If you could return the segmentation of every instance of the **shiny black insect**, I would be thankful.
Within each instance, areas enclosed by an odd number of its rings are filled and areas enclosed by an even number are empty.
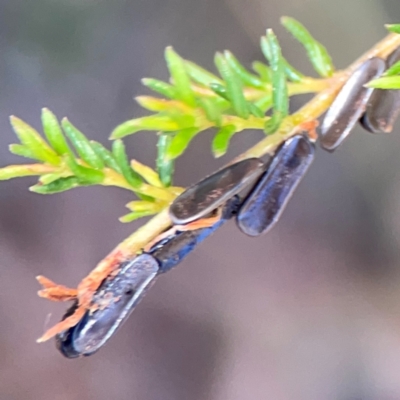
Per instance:
[[[374,90],[367,104],[365,113],[363,115],[360,120],[361,125],[367,130],[372,133],[387,133],[392,131],[395,122],[400,112],[400,90],[392,90],[374,89]],[[389,56],[386,62],[386,68],[390,67],[400,60],[400,48],[398,48]]]
[[[321,126],[321,136],[320,143],[322,148],[331,152],[341,145],[362,116],[374,89],[363,86],[368,82],[382,74],[385,68],[385,60],[375,57],[364,62],[353,74],[344,85],[327,112]]]
[[[177,230],[154,244],[147,252],[122,265],[117,274],[108,277],[102,284],[94,296],[92,304],[96,305],[95,311],[88,311],[79,323],[56,337],[57,346],[63,355],[69,358],[91,355],[102,347],[128,317],[158,275],[168,271],[179,263],[200,243],[228,220],[236,216],[238,226],[244,232],[253,236],[261,234],[270,228],[278,219],[297,185],[306,172],[314,157],[314,147],[306,137],[298,135],[288,140],[275,154],[271,163],[264,164],[261,160],[254,158],[238,162],[219,171],[191,187],[175,200],[170,208],[171,220],[175,222],[188,221],[188,227],[191,221],[205,220],[220,210],[220,218],[210,226],[198,229]],[[75,304],[64,317],[73,313]]]

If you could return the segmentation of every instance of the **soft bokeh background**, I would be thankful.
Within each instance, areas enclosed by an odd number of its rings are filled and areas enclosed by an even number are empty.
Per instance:
[[[183,264],[160,279],[118,334],[97,355],[81,360],[64,360],[51,343],[36,345],[35,340],[49,324],[57,321],[66,307],[37,298],[35,275],[42,274],[72,287],[121,240],[140,224],[121,225],[117,221],[131,195],[119,189],[89,188],[46,197],[29,193],[27,187],[34,179],[24,179],[0,183],[0,400],[103,400],[107,399],[174,400],[264,399],[285,400],[400,400],[400,128],[390,135],[374,136],[357,130],[334,156],[319,150],[316,161],[296,193],[278,225],[269,235],[255,239],[247,238],[231,222],[187,258]],[[0,0],[0,166],[17,162],[17,158],[7,153],[7,145],[16,141],[7,119],[12,113],[39,127],[40,108],[45,106],[70,119],[89,136],[106,144],[110,131],[120,122],[143,113],[131,98],[147,91],[139,85],[143,76],[167,78],[162,50],[171,44],[185,57],[211,68],[214,51],[229,48],[245,63],[262,58],[257,41],[268,26],[276,29],[288,58],[305,71],[311,72],[302,50],[279,25],[279,17],[286,14],[299,19],[329,48],[337,66],[342,68],[386,34],[382,24],[400,22],[399,0],[89,0]],[[247,132],[235,137],[231,152],[225,160],[213,161],[209,151],[211,135],[201,135],[177,164],[176,184],[191,184],[261,138],[261,133]],[[147,132],[127,139],[130,155],[151,164],[155,155],[155,135]]]

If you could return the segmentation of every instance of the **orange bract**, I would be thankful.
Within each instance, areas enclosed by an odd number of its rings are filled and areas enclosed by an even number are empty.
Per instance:
[[[73,314],[58,323],[44,333],[37,341],[40,343],[48,340],[60,333],[76,325],[83,317],[87,310],[96,310],[100,306],[92,303],[93,296],[104,280],[111,275],[117,273],[118,269],[122,262],[128,259],[131,254],[126,250],[116,249],[98,264],[78,285],[77,289],[72,289],[62,285],[58,285],[49,279],[42,276],[37,277],[38,282],[44,287],[37,292],[39,296],[52,301],[63,301],[78,300],[78,304],[76,309]],[[162,240],[173,235],[178,231],[187,231],[205,228],[212,226],[220,219],[222,214],[221,209],[218,209],[217,213],[209,218],[201,219],[185,225],[177,225],[161,234],[145,246],[144,251],[149,251],[153,245]]]

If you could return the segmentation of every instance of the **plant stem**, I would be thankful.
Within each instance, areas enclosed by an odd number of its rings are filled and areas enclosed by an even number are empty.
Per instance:
[[[279,130],[272,135],[267,137],[232,161],[231,163],[250,157],[261,157],[274,151],[281,143],[302,130],[301,126],[302,124],[316,119],[324,113],[329,107],[337,95],[343,85],[355,70],[366,60],[375,56],[385,58],[397,48],[400,46],[400,35],[396,34],[390,34],[378,43],[343,71],[338,71],[330,80],[312,79],[312,88],[320,91],[316,96],[295,113],[284,120]],[[168,208],[166,208],[121,243],[113,250],[111,254],[122,250],[126,256],[133,256],[138,252],[148,243],[172,225],[168,215]],[[310,92],[310,80],[307,85],[297,84],[292,84],[292,94],[297,90],[296,94]]]

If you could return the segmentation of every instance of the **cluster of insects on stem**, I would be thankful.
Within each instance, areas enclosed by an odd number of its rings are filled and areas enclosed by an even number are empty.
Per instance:
[[[13,153],[39,161],[35,164],[14,165],[0,169],[0,180],[39,174],[39,182],[30,189],[41,194],[58,193],[72,188],[97,184],[122,187],[134,192],[140,199],[126,204],[131,212],[120,219],[123,223],[157,213],[150,221],[119,245],[88,274],[75,289],[60,285],[42,276],[36,277],[42,286],[38,296],[54,301],[72,301],[72,305],[59,323],[45,332],[39,343],[55,337],[58,349],[68,358],[91,355],[103,346],[127,318],[159,275],[179,264],[197,245],[230,219],[235,219],[238,228],[246,235],[258,236],[270,230],[278,220],[291,196],[314,160],[317,140],[323,149],[332,153],[341,145],[358,122],[371,133],[390,132],[400,111],[400,66],[400,25],[389,26],[391,33],[347,69],[336,72],[326,50],[300,23],[290,18],[282,18],[283,24],[304,47],[320,78],[306,77],[289,64],[283,56],[275,35],[269,30],[261,40],[261,47],[269,65],[255,61],[250,72],[228,51],[214,57],[219,77],[182,58],[171,48],[166,49],[166,61],[171,74],[171,83],[150,79],[143,80],[146,86],[163,95],[164,99],[147,96],[137,97],[139,104],[156,114],[124,122],[111,133],[114,140],[111,152],[99,143],[91,141],[65,118],[60,124],[52,112],[44,108],[42,115],[43,130],[47,141],[33,128],[18,118],[12,117],[11,124],[22,143],[9,146]],[[185,190],[172,185],[174,160],[185,151],[194,136],[211,127],[216,127],[217,131],[212,144],[212,151],[217,157],[226,153],[230,140],[235,133],[249,129],[261,129],[267,134],[263,140],[224,167]],[[159,131],[157,166],[155,170],[134,160],[129,161],[121,138],[141,130]],[[288,112],[290,95],[315,92],[316,96],[291,116]],[[326,112],[317,135],[319,117]]]

